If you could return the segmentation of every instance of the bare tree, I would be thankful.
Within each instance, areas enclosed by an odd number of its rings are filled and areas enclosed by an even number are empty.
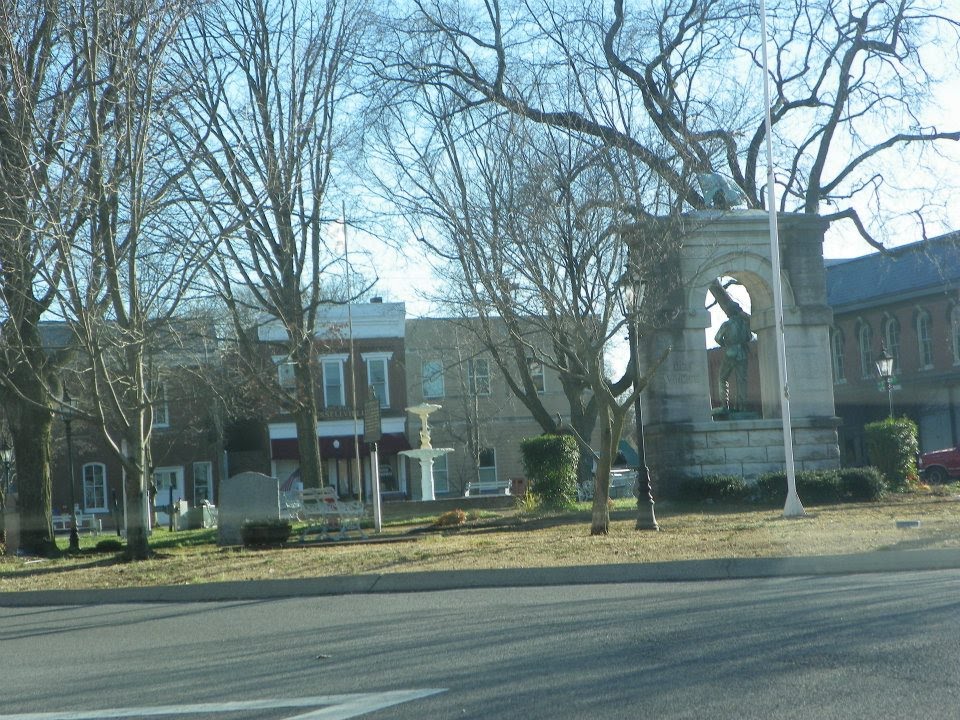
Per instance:
[[[446,274],[442,300],[462,317],[485,349],[491,353],[509,387],[546,432],[557,432],[556,419],[545,409],[533,379],[531,361],[556,369],[570,405],[572,422],[582,438],[592,437],[595,420],[600,426],[599,466],[595,476],[592,533],[608,532],[609,467],[615,457],[626,414],[645,383],[632,383],[636,369],[632,360],[622,378],[608,378],[604,359],[607,348],[636,318],[637,308],[627,309],[620,301],[627,260],[621,231],[632,224],[622,208],[639,192],[649,192],[640,177],[600,144],[582,142],[566,134],[483,108],[467,113],[456,112],[447,95],[426,90],[409,98],[418,110],[412,121],[405,105],[398,103],[383,127],[387,134],[380,146],[396,176],[380,175],[389,196],[397,202],[433,255],[443,261],[437,270]],[[665,248],[650,241],[651,256],[660,256]]]
[[[51,482],[50,471],[52,427],[61,390],[60,376],[68,351],[61,338],[52,340],[43,334],[41,322],[52,308],[63,269],[56,252],[59,244],[70,244],[83,224],[80,215],[81,181],[75,170],[83,145],[77,142],[73,124],[81,88],[79,69],[82,60],[73,54],[66,40],[73,24],[69,8],[53,0],[35,3],[0,3],[0,269],[0,345],[0,395],[6,411],[18,470],[18,498],[21,521],[21,546],[28,551],[45,554],[55,550],[51,516]]]
[[[81,91],[75,116],[80,152],[75,170],[83,193],[78,219],[84,241],[57,243],[57,259],[63,271],[58,283],[60,310],[70,323],[84,360],[79,370],[84,396],[83,413],[96,427],[123,467],[128,556],[137,560],[149,556],[147,494],[151,462],[152,402],[157,383],[150,373],[149,349],[158,332],[168,333],[168,319],[192,283],[198,260],[183,253],[191,245],[183,240],[192,230],[168,200],[175,185],[177,157],[159,139],[157,115],[171,104],[173,88],[162,83],[159,77],[185,8],[179,0],[106,0],[68,8],[72,22],[63,50],[77,59],[77,76]]]
[[[765,174],[759,159],[765,138],[758,6],[748,0],[655,0],[632,7],[621,0],[585,3],[526,0],[469,4],[451,0],[414,0],[414,10],[394,27],[414,30],[396,34],[397,53],[385,57],[381,71],[401,83],[427,86],[449,93],[464,110],[486,104],[621,150],[660,178],[671,191],[660,208],[647,208],[662,215],[663,207],[705,207],[714,199],[702,197],[693,181],[698,174],[720,172],[739,187],[755,208],[763,205]],[[833,206],[826,218],[851,220],[866,241],[879,244],[860,215],[865,208],[876,215],[875,227],[883,226],[882,202],[901,192],[906,181],[888,170],[903,167],[904,152],[915,162],[960,138],[960,131],[925,126],[922,113],[936,83],[953,77],[957,65],[931,63],[922,47],[935,42],[939,57],[956,58],[960,22],[944,0],[769,0],[772,109],[782,209],[816,213]]]
[[[320,485],[321,472],[317,428],[315,340],[318,308],[325,303],[343,301],[323,281],[341,259],[330,227],[338,209],[328,207],[334,161],[351,141],[350,111],[354,109],[350,81],[356,49],[369,22],[362,3],[248,0],[224,0],[199,6],[183,36],[177,73],[190,89],[169,130],[191,170],[187,192],[193,200],[196,217],[215,251],[207,267],[217,292],[229,309],[243,354],[251,358],[264,354],[258,333],[263,324],[279,325],[284,335],[274,339],[294,371],[294,390],[288,394],[273,386],[297,424],[302,477],[307,486]],[[251,309],[260,314],[260,324],[244,324]]]

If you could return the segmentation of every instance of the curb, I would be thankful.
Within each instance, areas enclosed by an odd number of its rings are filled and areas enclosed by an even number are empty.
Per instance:
[[[0,607],[66,606],[141,603],[186,603],[264,600],[358,594],[410,593],[466,589],[601,584],[699,581],[926,571],[960,569],[960,549],[936,549],[932,550],[881,551],[861,554],[808,557],[710,559],[641,564],[621,564],[578,567],[556,567],[397,573],[280,580],[238,581],[188,585],[107,589],[0,592]]]

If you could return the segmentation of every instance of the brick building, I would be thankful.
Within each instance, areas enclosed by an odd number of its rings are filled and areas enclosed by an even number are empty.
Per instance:
[[[828,300],[835,316],[831,333],[831,358],[837,414],[841,417],[840,446],[844,464],[859,464],[866,461],[863,433],[863,425],[888,416],[888,396],[885,385],[878,377],[875,361],[884,348],[894,358],[892,401],[894,416],[908,415],[918,423],[921,449],[927,451],[960,443],[960,231],[940,237],[849,260],[827,262]]]

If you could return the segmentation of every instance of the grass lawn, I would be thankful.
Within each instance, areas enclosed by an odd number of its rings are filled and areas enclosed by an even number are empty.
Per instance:
[[[96,542],[116,536],[82,537],[81,554],[52,559],[0,556],[0,592],[42,589],[69,589],[188,584],[223,581],[351,575],[436,570],[586,565],[713,558],[829,555],[895,549],[960,547],[960,485],[954,484],[932,491],[890,496],[880,502],[809,507],[805,519],[783,519],[781,510],[742,505],[657,503],[656,509],[661,532],[639,532],[634,529],[636,513],[631,500],[614,501],[610,535],[595,538],[589,535],[589,506],[565,513],[529,515],[512,508],[470,514],[465,526],[441,531],[430,528],[435,516],[408,518],[386,525],[377,542],[362,543],[329,541],[300,543],[296,532],[285,547],[254,549],[216,546],[216,530],[179,531],[155,530],[150,542],[156,557],[139,563],[123,562],[115,552],[96,552]],[[898,529],[897,520],[920,520],[920,528]],[[66,548],[67,538],[60,537],[61,546]]]

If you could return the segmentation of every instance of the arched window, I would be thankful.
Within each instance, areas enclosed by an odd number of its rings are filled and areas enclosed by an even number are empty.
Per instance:
[[[900,354],[900,325],[898,320],[894,317],[888,317],[884,324],[884,345],[890,355],[893,359],[893,369],[895,374],[899,374],[901,370]]]
[[[844,340],[843,334],[841,330],[837,328],[833,328],[831,335],[831,349],[834,383],[841,384],[846,382],[845,371]]]
[[[872,347],[872,330],[869,324],[863,322],[859,328],[858,335],[859,353],[861,369],[861,376],[864,378],[870,378],[875,374],[874,357]]]
[[[954,361],[954,365],[960,365],[960,305],[954,305],[951,311],[950,317],[951,339]]]
[[[929,313],[925,310],[921,310],[917,313],[916,320],[916,330],[918,346],[918,353],[920,369],[929,369],[933,367],[933,349],[931,323],[931,318]]]
[[[108,511],[107,496],[107,489],[106,466],[101,463],[90,463],[84,465],[82,469],[82,478],[83,486],[82,490],[83,508],[84,512],[104,512]]]

